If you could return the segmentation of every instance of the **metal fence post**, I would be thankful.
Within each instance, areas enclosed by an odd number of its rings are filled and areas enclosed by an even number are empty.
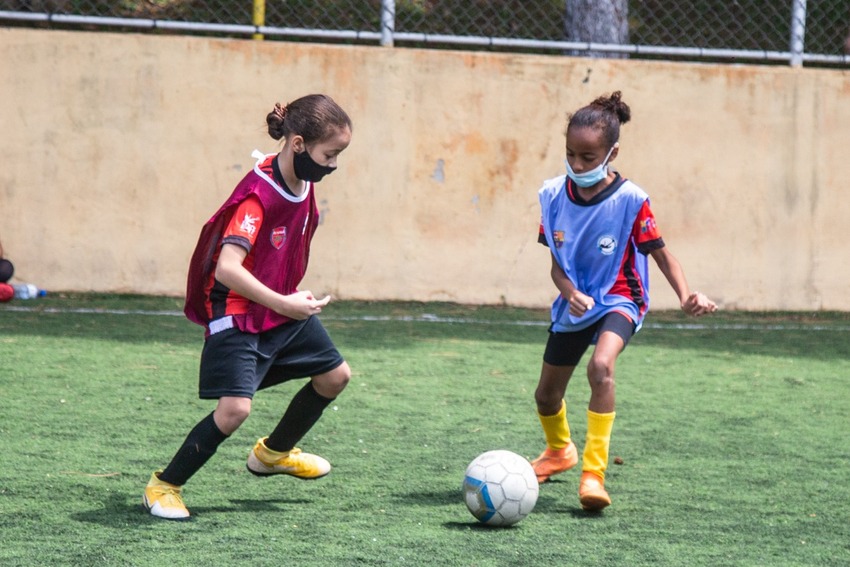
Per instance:
[[[395,0],[381,0],[381,34],[380,45],[388,47],[393,47],[394,41],[393,37],[395,25]]]
[[[791,66],[798,67],[802,66],[805,41],[806,19],[806,0],[793,0],[791,27],[790,47],[791,57],[790,62]]]
[[[254,26],[260,27],[265,25],[265,10],[266,4],[265,0],[253,0],[252,22]],[[263,34],[259,33],[254,33],[252,36],[254,40],[263,40],[264,38]]]

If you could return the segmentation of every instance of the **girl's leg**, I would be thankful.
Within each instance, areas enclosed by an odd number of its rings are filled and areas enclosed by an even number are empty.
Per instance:
[[[182,501],[181,487],[216,453],[218,446],[234,432],[247,418],[251,412],[254,375],[257,370],[257,349],[258,335],[243,333],[237,329],[228,329],[211,335],[206,339],[201,356],[199,376],[199,394],[203,399],[218,398],[216,409],[193,428],[166,468],[153,473],[145,491],[144,504],[153,515],[173,519],[184,519],[190,516]],[[231,394],[222,396],[221,391]]]
[[[611,501],[604,487],[605,472],[607,468],[611,433],[615,416],[615,393],[614,370],[617,357],[625,346],[625,342],[621,336],[611,331],[601,333],[587,369],[587,374],[591,389],[591,396],[588,408],[588,421],[586,442],[583,455],[582,476],[579,492],[581,504],[586,510],[597,511],[609,505]]]
[[[159,479],[177,486],[183,486],[215,453],[219,445],[233,433],[250,414],[251,406],[251,398],[223,397],[219,401],[215,411],[199,422],[190,432],[168,466],[158,475]]]
[[[277,452],[289,452],[317,422],[325,409],[345,388],[350,379],[351,372],[347,363],[343,362],[339,367],[327,373],[315,376],[294,396],[282,418],[274,430],[265,441],[266,447]]]
[[[538,413],[542,415],[553,415],[560,411],[569,381],[575,369],[575,366],[557,366],[544,362],[541,370],[541,374],[535,394],[535,400],[537,407]]]
[[[351,372],[347,363],[343,362],[340,366],[329,372],[315,376],[293,398],[282,418],[269,437],[259,440],[248,458],[248,470],[259,476],[267,476],[277,474],[286,474],[305,479],[318,478],[327,474],[331,468],[330,463],[322,457],[302,452],[295,446],[320,418],[324,410],[346,386],[350,379]]]
[[[153,472],[145,490],[143,501],[145,507],[154,516],[175,520],[184,520],[189,518],[190,514],[181,497],[181,488],[215,453],[219,445],[244,422],[251,410],[251,398],[221,397],[215,410],[200,421],[190,432],[164,471]]]
[[[596,331],[596,325],[575,332],[565,333],[550,332],[543,357],[543,365],[539,382],[535,394],[538,414],[547,442],[547,447],[540,456],[531,462],[540,483],[544,482],[554,475],[568,470],[577,464],[578,458],[575,445],[571,440],[567,416],[566,402],[564,398],[568,383],[578,363],[591,342]]]
[[[577,450],[572,442],[567,418],[566,403],[564,399],[567,385],[576,366],[557,366],[544,362],[539,383],[535,393],[538,416],[546,439],[546,447],[542,454],[531,462],[539,483],[545,482],[552,476],[570,469],[577,464]]]
[[[615,411],[615,389],[614,374],[616,359],[625,347],[623,339],[617,334],[613,332],[602,332],[587,367],[587,375],[591,390],[591,395],[588,408],[592,411],[599,413],[610,413]]]

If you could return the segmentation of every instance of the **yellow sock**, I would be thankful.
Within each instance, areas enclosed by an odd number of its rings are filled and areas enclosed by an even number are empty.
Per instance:
[[[265,437],[259,445],[258,456],[259,459],[266,464],[274,463],[289,455],[289,452],[279,452],[268,448],[265,444]]]
[[[586,442],[583,454],[583,462],[582,471],[587,472],[592,472],[604,480],[608,462],[610,439],[616,412],[602,414],[587,410],[588,420]]]
[[[554,450],[564,449],[570,443],[571,439],[569,427],[566,416],[566,403],[562,400],[561,408],[557,414],[546,416],[537,413],[542,426],[548,447]]]

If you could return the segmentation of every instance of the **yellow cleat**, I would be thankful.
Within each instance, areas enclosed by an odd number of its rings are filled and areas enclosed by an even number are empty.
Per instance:
[[[607,492],[604,487],[604,481],[597,474],[590,472],[583,472],[580,483],[579,492],[579,496],[581,505],[584,510],[595,512],[600,511],[611,504],[611,500]]]
[[[156,471],[152,475],[145,489],[143,500],[144,507],[154,516],[172,520],[189,520],[190,514],[183,502],[181,494],[182,487],[165,482],[159,479],[158,474],[163,471]]]
[[[304,479],[315,479],[327,475],[331,469],[330,462],[319,456],[303,452],[298,448],[294,448],[288,452],[279,452],[268,449],[265,445],[265,437],[258,440],[248,457],[247,468],[253,474],[259,476],[267,476],[279,474],[285,474]]]
[[[535,459],[531,463],[539,483],[541,484],[549,480],[551,476],[564,472],[574,467],[578,462],[578,457],[576,447],[574,443],[570,442],[565,448],[558,450],[554,450],[548,447]]]

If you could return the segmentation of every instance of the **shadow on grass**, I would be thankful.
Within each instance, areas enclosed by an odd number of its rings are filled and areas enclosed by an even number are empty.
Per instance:
[[[442,524],[444,528],[456,531],[477,531],[488,532],[506,530],[511,530],[519,528],[520,523],[507,526],[497,526],[484,524],[473,519],[468,522],[458,522],[454,521],[450,522],[445,522]]]
[[[542,488],[532,514],[561,515],[568,515],[578,519],[593,520],[602,518],[606,515],[601,512],[589,512],[582,509],[578,502],[578,497],[572,490],[568,493],[560,492],[556,495],[548,494]],[[396,494],[393,499],[399,504],[406,507],[413,506],[438,506],[453,505],[464,506],[461,491],[459,489],[429,492],[419,491]],[[468,522],[446,522],[442,525],[447,528],[456,530],[479,529],[487,530],[498,529],[509,529],[514,526],[489,526],[472,519]],[[563,479],[552,479],[546,483],[551,490],[558,489],[557,485],[566,485],[570,483]]]
[[[110,494],[108,498],[102,502],[103,506],[93,510],[71,514],[71,519],[79,522],[99,525],[105,527],[118,528],[122,529],[129,526],[138,527],[150,524],[152,518],[141,502],[141,495],[131,503],[125,494]]]
[[[393,496],[393,500],[402,505],[407,506],[444,506],[448,504],[462,503],[462,496],[460,487],[456,490],[449,490],[429,492],[419,490],[407,493],[398,493]]]
[[[103,508],[72,514],[71,518],[76,521],[108,527],[124,529],[129,526],[136,527],[148,526],[165,520],[151,516],[142,504],[140,495],[137,502],[128,500],[126,494],[111,494],[108,499],[103,502]],[[191,519],[201,519],[204,515],[218,513],[224,514],[268,512],[278,512],[294,507],[309,505],[310,501],[303,499],[267,499],[255,500],[231,499],[227,505],[211,506],[190,506]]]
[[[191,506],[190,511],[194,516],[201,517],[207,513],[224,513],[228,514],[235,513],[279,512],[290,508],[308,506],[312,504],[312,501],[305,499],[278,499],[241,500],[230,500],[231,505],[211,506]]]
[[[602,512],[590,512],[583,510],[580,506],[568,507],[562,504],[559,509],[551,510],[545,508],[541,508],[538,504],[530,514],[537,515],[543,514],[550,515],[568,515],[577,520],[586,521],[597,521],[605,518],[606,514]],[[450,521],[442,523],[443,527],[450,530],[459,531],[478,530],[488,532],[494,530],[508,530],[521,528],[522,521],[516,524],[507,526],[491,526],[472,519],[467,522]]]
[[[578,502],[578,496],[574,489],[577,485],[574,486],[571,482],[567,482],[563,479],[551,479],[545,483],[548,488],[541,488],[536,505],[532,513],[536,514],[557,515],[568,515],[582,519],[588,518],[592,519],[601,517],[603,515],[598,512],[590,512],[583,510]],[[565,485],[569,485],[569,490],[566,492],[562,490],[556,495],[548,493],[557,488],[558,484]]]

